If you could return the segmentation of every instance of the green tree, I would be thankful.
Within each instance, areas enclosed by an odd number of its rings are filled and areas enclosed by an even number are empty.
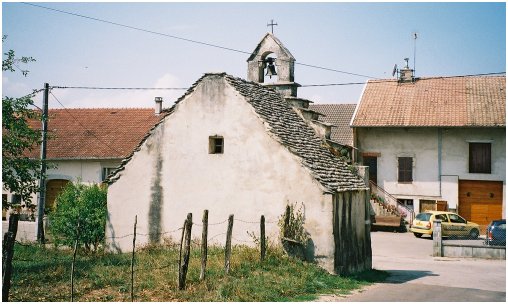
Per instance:
[[[50,224],[49,228],[50,232],[53,237],[55,245],[63,245],[72,246],[77,237],[80,245],[84,247],[86,251],[97,250],[98,246],[104,241],[107,210],[107,189],[96,184],[90,185],[70,182],[56,198],[56,209],[48,215]]]
[[[3,189],[21,196],[23,201],[29,202],[32,194],[38,191],[38,184],[37,182],[40,177],[40,169],[41,163],[40,159],[29,158],[27,154],[40,144],[40,131],[31,128],[28,122],[30,120],[42,120],[41,113],[29,108],[33,105],[32,94],[21,98],[2,97],[2,175]],[[28,73],[28,70],[22,70],[19,65],[35,61],[35,59],[28,57],[16,57],[14,50],[10,50],[2,55],[4,55],[2,62],[2,70],[7,71],[14,72],[18,70],[26,77]],[[6,40],[6,36],[2,36],[2,42]]]

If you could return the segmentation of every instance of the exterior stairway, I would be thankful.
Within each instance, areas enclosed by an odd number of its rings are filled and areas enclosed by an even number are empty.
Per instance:
[[[375,215],[374,222],[372,225],[373,229],[384,227],[392,228],[401,231],[406,231],[405,223],[409,223],[411,225],[414,218],[414,211],[399,203],[396,198],[392,196],[383,189],[379,187],[370,180],[371,198],[370,202]]]
[[[396,210],[390,208],[391,206],[379,201],[376,199],[371,199],[370,201],[373,211],[375,212],[374,221],[372,225],[372,229],[375,230],[381,228],[390,228],[401,231],[405,228],[404,221],[401,215],[397,214]]]

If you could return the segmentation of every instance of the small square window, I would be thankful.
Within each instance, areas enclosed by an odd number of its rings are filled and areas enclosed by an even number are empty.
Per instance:
[[[224,152],[224,138],[221,136],[210,136],[209,139],[209,154],[223,154]]]

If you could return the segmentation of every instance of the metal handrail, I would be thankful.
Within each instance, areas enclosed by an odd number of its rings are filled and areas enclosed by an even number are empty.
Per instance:
[[[376,193],[381,192],[385,198],[388,198],[386,200],[389,204],[394,206],[398,209],[399,207],[403,209],[407,212],[406,217],[406,219],[409,215],[409,222],[411,226],[415,215],[413,210],[402,204],[398,202],[398,200],[393,196],[385,190],[372,181],[369,181],[370,185],[371,193]]]

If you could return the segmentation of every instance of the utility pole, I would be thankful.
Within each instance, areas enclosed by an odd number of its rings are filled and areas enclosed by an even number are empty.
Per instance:
[[[44,225],[44,212],[45,202],[46,186],[45,182],[46,168],[46,151],[47,133],[48,111],[49,83],[45,83],[44,86],[43,104],[42,123],[42,131],[41,154],[41,173],[39,181],[39,193],[38,206],[37,229],[37,241],[41,244],[45,244]]]

